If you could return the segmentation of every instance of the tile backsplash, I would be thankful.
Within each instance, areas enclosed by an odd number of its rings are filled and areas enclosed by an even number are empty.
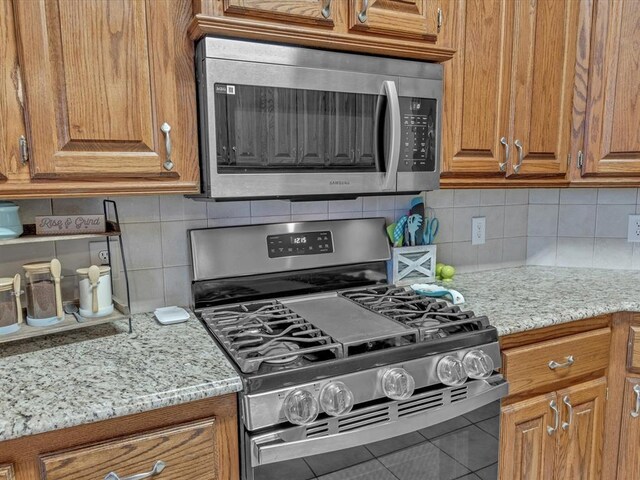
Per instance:
[[[572,189],[539,189],[530,191],[527,236],[527,264],[620,269],[640,269],[640,244],[627,242],[628,215],[640,213],[640,205],[637,188],[574,188]]]

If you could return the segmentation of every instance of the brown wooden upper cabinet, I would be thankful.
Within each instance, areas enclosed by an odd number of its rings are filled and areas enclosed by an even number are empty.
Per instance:
[[[433,0],[351,0],[350,5],[349,16],[350,28],[356,31],[369,32],[377,34],[396,35],[406,38],[427,39],[434,42],[442,19],[442,13],[438,11],[438,4]]]
[[[640,29],[640,0],[595,0],[593,8],[593,28],[588,83],[588,90],[585,125],[584,160],[582,167],[582,176],[636,176],[640,175]]]
[[[41,190],[44,180],[50,193],[80,191],[91,193],[143,191],[147,189],[187,192],[198,191],[197,134],[193,45],[186,33],[192,14],[190,0],[170,1],[48,0],[44,1],[14,1],[11,10],[11,2],[2,2],[2,24],[16,23],[1,31],[12,37],[19,59],[18,81],[22,83],[8,96],[10,112],[16,110],[15,100],[17,91],[21,108],[24,103],[30,176]],[[6,145],[16,148],[20,134],[18,124],[11,129]],[[7,85],[7,77],[17,73],[4,71],[2,81]],[[12,54],[10,42],[2,47]],[[14,169],[17,161],[11,160]]]
[[[535,0],[512,2],[488,0],[464,0],[453,3],[451,25],[447,24],[443,35],[451,35],[451,46],[459,52],[446,66],[445,80],[443,172],[451,174],[471,174],[498,177],[528,178],[565,177],[571,138],[571,113],[579,2],[572,0]]]

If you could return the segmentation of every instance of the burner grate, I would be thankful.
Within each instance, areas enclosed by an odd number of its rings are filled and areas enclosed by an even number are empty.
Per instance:
[[[408,287],[400,287],[392,286],[378,286],[358,290],[342,291],[341,295],[372,311],[411,327],[416,328],[420,331],[420,340],[424,341],[447,337],[459,333],[481,330],[488,326],[488,320],[484,317],[476,317],[472,311],[462,311],[458,306],[454,306],[441,299],[421,296]]]
[[[334,341],[331,337],[276,300],[234,305],[207,309],[202,312],[202,318],[207,326],[224,346],[245,374],[257,371],[263,363],[277,366],[304,360],[311,362],[319,359],[342,358],[342,346]]]

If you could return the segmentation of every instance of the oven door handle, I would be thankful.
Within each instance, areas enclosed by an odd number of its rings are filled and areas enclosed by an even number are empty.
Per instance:
[[[397,401],[395,405],[395,418],[372,425],[357,428],[341,433],[289,441],[282,440],[288,436],[282,431],[249,437],[251,467],[255,467],[358,446],[417,431],[461,415],[506,396],[508,392],[508,384],[500,374],[483,381],[477,381],[478,388],[474,388],[469,398],[451,403],[439,408],[432,408],[418,413],[397,417]],[[371,417],[372,422],[376,414],[364,412],[363,416]],[[304,435],[296,426],[296,433]]]
[[[390,115],[390,134],[387,152],[383,161],[386,165],[386,173],[383,178],[381,191],[395,191],[397,184],[397,174],[399,163],[401,140],[401,119],[398,93],[395,81],[390,80],[386,80],[382,82],[381,95],[387,96],[388,108]],[[377,112],[379,116],[384,113],[379,109]],[[381,119],[377,117],[376,121],[381,125]],[[379,126],[375,125],[375,131],[378,132]]]

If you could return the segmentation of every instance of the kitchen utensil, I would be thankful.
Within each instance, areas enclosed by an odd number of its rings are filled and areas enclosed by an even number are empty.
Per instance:
[[[394,246],[399,247],[397,246],[402,246],[403,241],[407,238],[404,234],[408,216],[404,215],[396,222],[396,226],[394,232]]]
[[[428,245],[433,244],[438,233],[439,229],[439,221],[432,211],[430,211],[425,219],[425,223],[423,237],[423,244]]]
[[[108,266],[98,266],[94,265],[87,268],[81,268],[76,270],[79,280],[79,309],[80,315],[86,319],[91,318],[103,317],[112,314],[114,308],[112,299],[111,280],[111,268]]]
[[[411,288],[417,293],[424,296],[433,297],[439,298],[447,296],[451,297],[453,305],[463,304],[465,301],[464,297],[457,290],[451,289],[447,289],[441,286],[433,284],[412,284]]]
[[[386,227],[387,234],[390,240],[392,245],[396,244],[395,243],[394,233],[396,224],[395,222],[393,223],[392,223]]]
[[[166,325],[185,322],[189,319],[190,315],[186,310],[180,307],[174,306],[157,308],[154,312],[155,317],[161,324]]]
[[[100,270],[97,266],[93,265],[88,269],[88,276],[91,287],[92,293],[92,313],[94,314],[98,313],[98,284],[100,280]]]
[[[416,245],[416,233],[419,229],[422,224],[423,220],[421,216],[417,214],[413,214],[408,217],[407,225],[409,233],[411,247]]]
[[[53,278],[55,286],[56,312],[56,316],[60,319],[64,318],[63,308],[62,308],[61,285],[61,262],[55,258],[51,260],[50,265],[51,275]]]
[[[26,323],[31,326],[41,327],[53,325],[61,321],[64,316],[58,316],[59,302],[60,295],[58,293],[51,269],[53,264],[54,268],[57,268],[56,262],[36,262],[23,265],[25,272],[25,287],[27,303],[27,312]]]
[[[14,278],[0,278],[0,335],[13,333],[19,330],[21,322],[21,314],[19,317],[16,301],[16,297],[14,293]]]
[[[423,219],[425,218],[425,209],[424,204],[421,197],[417,197],[412,200],[412,206],[410,211],[410,215],[419,215]],[[424,221],[420,224],[415,236],[416,237],[414,245],[418,245],[423,244],[424,230],[425,226]]]
[[[63,306],[64,313],[68,314],[73,315],[78,323],[82,323],[86,321],[85,320],[79,313],[79,311],[78,306],[73,303],[68,303]]]
[[[21,291],[21,278],[20,274],[15,274],[13,281],[13,291],[15,299],[16,306],[17,312],[17,316],[18,324],[21,324],[23,321],[23,315],[20,295],[24,292]]]
[[[19,206],[12,202],[6,201],[0,201],[0,239],[10,239],[19,237],[23,232],[23,228],[18,214]]]

